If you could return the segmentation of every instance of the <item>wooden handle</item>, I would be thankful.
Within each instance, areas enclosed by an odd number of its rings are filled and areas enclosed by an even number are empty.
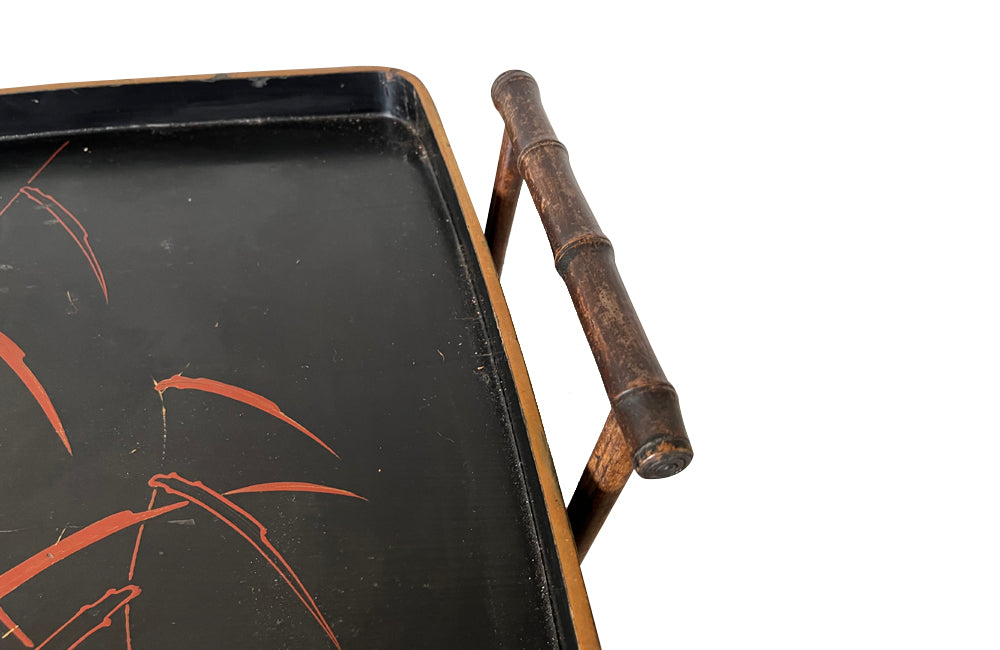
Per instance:
[[[676,392],[665,376],[648,341],[615,265],[612,244],[600,229],[574,177],[564,145],[559,142],[543,109],[536,81],[524,71],[508,71],[493,83],[492,98],[505,123],[505,145],[509,141],[517,169],[526,183],[541,218],[554,255],[556,269],[566,283],[600,371],[611,405],[637,473],[645,478],[661,478],[676,474],[688,465],[693,455],[680,413]]]
[[[631,455],[613,412],[608,418],[570,502],[566,508],[576,545],[578,558],[582,562],[594,541],[632,473]]]

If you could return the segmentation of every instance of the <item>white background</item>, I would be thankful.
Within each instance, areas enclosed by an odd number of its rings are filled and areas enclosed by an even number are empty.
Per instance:
[[[354,65],[403,67],[423,80],[436,102],[481,220],[485,220],[502,128],[488,93],[494,77],[507,68],[525,68],[538,79],[548,112],[602,227],[616,245],[619,267],[662,363],[677,389],[697,458],[685,473],[659,482],[633,478],[583,567],[598,627],[605,648],[854,647],[997,648],[1000,644],[1000,535],[998,531],[998,386],[997,225],[1000,209],[1000,20],[991,2],[778,2],[606,3],[598,10],[571,4],[549,8],[542,3],[369,4],[280,2],[269,5],[178,1],[164,4],[81,2],[59,9],[49,4],[4,6],[0,87],[98,79]],[[533,209],[523,194],[503,282],[534,384],[564,493],[570,495],[607,412],[606,397]]]

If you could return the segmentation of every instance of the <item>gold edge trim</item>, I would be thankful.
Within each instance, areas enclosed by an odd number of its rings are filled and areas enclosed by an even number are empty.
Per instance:
[[[600,644],[563,498],[559,488],[553,461],[544,433],[541,418],[507,304],[484,235],[439,116],[427,90],[419,80],[411,74],[397,70],[392,72],[405,78],[417,91],[450,174],[470,233],[477,259],[485,280],[512,373],[524,416],[530,444],[538,473],[564,579],[566,584],[573,623],[580,650],[599,650]]]

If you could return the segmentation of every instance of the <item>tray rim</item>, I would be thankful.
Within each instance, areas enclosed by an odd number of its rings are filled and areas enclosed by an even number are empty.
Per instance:
[[[401,69],[382,66],[348,66],[343,67],[310,68],[134,78],[58,83],[8,88],[0,88],[0,95],[84,88],[203,81],[208,82],[257,78],[366,73],[382,73],[387,83],[398,76],[412,86],[422,106],[450,177],[472,243],[476,261],[482,274],[492,306],[513,378],[543,496],[546,515],[551,527],[561,572],[565,583],[572,623],[580,650],[599,650],[600,644],[565,505],[521,348],[517,338],[512,318],[483,231],[462,176],[439,114],[426,86],[413,74]]]

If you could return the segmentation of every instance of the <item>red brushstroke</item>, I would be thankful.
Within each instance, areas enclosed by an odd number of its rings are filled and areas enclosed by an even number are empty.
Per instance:
[[[26,353],[4,334],[0,331],[0,358],[10,367],[29,390],[46,415],[70,455],[73,453],[69,442],[62,424],[48,395],[36,377],[23,361]]]
[[[18,191],[26,197],[44,208],[53,218],[57,220],[76,243],[87,259],[104,295],[106,302],[108,302],[108,291],[100,264],[90,245],[87,231],[77,218],[55,198],[34,187],[24,186]],[[74,225],[78,231],[73,229],[70,224]]]
[[[224,492],[224,495],[228,496],[237,494],[252,493],[285,492],[304,492],[325,493],[346,496],[356,498],[367,501],[367,499],[349,491],[310,483],[294,482],[276,482],[253,485]]]
[[[130,604],[126,602],[125,606],[124,613],[126,632],[126,650],[132,650],[131,636],[130,609]]]
[[[49,546],[0,575],[0,600],[26,582],[62,560],[91,545],[127,528],[138,525],[141,531],[145,522],[190,505],[187,500],[152,509],[156,494],[155,488],[146,512],[137,513],[127,510],[110,515]],[[268,483],[234,489],[225,494],[286,491],[306,491],[336,494],[365,499],[351,492],[309,483]],[[229,507],[256,525],[262,534],[267,532],[253,517],[221,495],[205,487],[200,483],[193,483],[172,473],[168,475],[158,474],[150,479],[149,483],[152,488],[162,487],[172,494],[182,494],[177,489],[169,489],[157,481],[164,479],[176,479],[185,484],[203,489],[210,495],[219,499],[222,505]],[[130,567],[130,579],[134,572],[135,560],[140,539],[137,539]],[[7,622],[6,615],[0,609],[0,622]],[[197,503],[219,516],[221,516],[202,502]],[[269,542],[264,538],[264,545],[269,549]],[[273,551],[283,564],[281,556]]]
[[[139,526],[129,568],[128,580],[131,582],[133,578],[139,549],[145,525],[144,521]],[[124,612],[126,633],[126,650],[132,650],[131,639],[130,604],[126,604]],[[151,510],[156,498],[157,490],[153,489],[150,500],[147,507],[147,512]]]
[[[207,487],[202,483],[188,480],[175,473],[154,475],[149,482],[150,487],[160,488],[206,510],[228,525],[250,543],[278,573],[285,581],[339,650],[340,646],[330,627],[310,594],[294,571],[277,549],[273,546],[266,536],[267,530],[257,519],[221,494]]]
[[[59,147],[55,151],[29,179],[26,184],[32,183],[41,173],[69,143],[68,139]],[[18,190],[12,197],[4,207],[0,211],[0,218],[7,210],[17,199],[22,194]]]
[[[0,217],[4,216],[3,215],[10,207],[20,196],[20,191],[17,191],[12,197],[4,207],[0,211]]]
[[[69,143],[69,140],[67,140],[58,148],[56,150],[29,179],[26,184],[32,183],[41,173],[56,157]]]
[[[139,526],[130,565],[128,577],[129,581],[133,580],[134,571],[138,552],[142,536],[144,529],[145,523],[143,523]],[[151,498],[147,507],[147,512],[151,510],[156,497],[156,492],[155,488],[152,492]]]
[[[261,554],[286,582],[338,649],[340,645],[312,597],[290,565],[266,537],[267,530],[258,520],[221,494],[210,489],[200,482],[193,482],[173,473],[154,475],[148,483],[154,489],[146,511],[138,513],[126,510],[108,516],[51,545],[0,575],[0,599],[52,566],[81,550],[129,527],[139,526],[129,570],[129,581],[132,579],[145,522],[192,504],[199,506],[215,516],[239,533]],[[131,650],[130,601],[142,591],[137,587],[130,585],[121,589],[111,589],[99,600],[84,607],[39,646],[43,647],[80,616],[117,594],[130,593],[104,617],[104,619],[69,646],[71,650],[99,629],[111,626],[110,616],[124,606],[127,650]],[[276,482],[252,485],[228,491],[224,495],[283,492],[313,492],[367,499],[349,491],[306,482]],[[0,606],[0,622],[26,647],[35,647],[31,640]],[[158,488],[186,499],[179,502],[153,509]],[[172,487],[163,481],[176,481],[182,485]],[[203,499],[196,496],[198,491],[203,492]]]
[[[273,402],[251,391],[213,380],[204,378],[188,378],[178,374],[168,379],[155,382],[155,388],[162,396],[163,392],[169,388],[198,390],[223,396],[246,404],[269,414],[294,427],[306,435],[335,456],[340,458],[331,448],[318,437],[303,426],[288,416]]]
[[[116,513],[95,522],[30,557],[0,575],[0,600],[26,582],[52,566],[79,551],[120,531],[189,505],[185,500],[145,512],[137,513],[128,510]]]
[[[8,630],[8,633],[12,633],[25,647],[32,648],[34,645],[30,638],[26,634],[7,614],[0,606],[0,623],[6,626]]]
[[[68,620],[43,642],[37,648],[41,650],[51,641],[56,638],[68,627],[90,610],[94,609],[116,596],[123,596],[103,617],[100,622],[90,628],[68,646],[67,650],[73,650],[94,633],[101,629],[108,627],[112,624],[111,617],[120,609],[126,606],[132,600],[141,594],[141,589],[134,585],[129,585],[120,589],[112,589],[106,592],[101,598],[94,602],[86,605],[79,609],[77,613]],[[84,622],[89,625],[89,620]]]

